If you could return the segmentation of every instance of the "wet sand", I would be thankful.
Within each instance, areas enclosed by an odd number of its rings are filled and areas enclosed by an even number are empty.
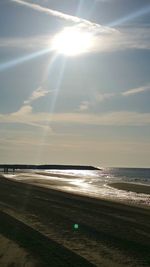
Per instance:
[[[150,194],[150,186],[146,185],[143,185],[131,183],[127,183],[123,182],[125,183],[109,183],[108,185],[117,189],[122,190],[131,191],[137,193]]]
[[[150,266],[149,250],[150,240],[150,210],[147,209],[129,206],[114,202],[91,198],[40,187],[13,181],[0,177],[0,227],[1,235],[16,243],[31,254],[43,266],[87,266],[120,267],[127,266],[131,267]],[[72,228],[75,223],[79,225],[78,229]]]

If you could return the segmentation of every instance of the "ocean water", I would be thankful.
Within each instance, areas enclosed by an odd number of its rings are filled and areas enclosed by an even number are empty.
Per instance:
[[[24,172],[21,169],[21,173],[19,170],[14,174],[6,174],[4,175],[10,178],[28,183],[33,183],[45,187],[53,188],[65,191],[83,195],[87,195],[93,197],[113,200],[114,201],[118,201],[126,203],[131,204],[146,206],[150,206],[150,195],[147,194],[131,192],[131,191],[120,190],[113,188],[108,184],[118,182],[125,182],[129,183],[140,184],[150,186],[150,169],[140,168],[103,168],[100,170],[48,170]]]

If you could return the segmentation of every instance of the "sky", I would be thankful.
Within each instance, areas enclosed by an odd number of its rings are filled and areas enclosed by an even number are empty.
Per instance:
[[[92,165],[102,167],[150,167],[150,71],[149,67],[150,59],[150,0],[144,0],[28,0],[0,0],[0,163],[61,164],[69,164]]]

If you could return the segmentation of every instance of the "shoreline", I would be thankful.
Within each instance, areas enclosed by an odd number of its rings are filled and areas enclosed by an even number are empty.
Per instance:
[[[60,173],[56,174],[57,173],[52,173],[38,172],[37,171],[32,173],[28,172],[23,173],[19,173],[16,175],[3,175],[6,179],[10,179],[10,181],[17,181],[26,185],[27,184],[40,187],[41,188],[56,190],[60,192],[69,193],[75,195],[87,197],[95,199],[100,200],[112,201],[116,203],[121,203],[125,205],[137,207],[141,207],[146,209],[150,209],[150,199],[149,192],[150,186],[148,185],[124,182],[108,182],[104,184],[96,191],[94,187],[90,190],[86,189],[86,183],[82,185],[75,183],[75,179],[80,177],[70,174],[65,175]],[[85,185],[85,190],[84,188]]]
[[[15,175],[8,174],[6,175],[1,175],[0,177],[3,177],[3,179],[7,179],[11,182],[17,182],[24,185],[33,186],[43,189],[52,190],[63,193],[67,193],[71,195],[84,197],[85,198],[95,199],[97,200],[123,204],[124,205],[143,208],[146,209],[150,209],[150,196],[146,192],[142,191],[141,186],[149,190],[150,186],[146,185],[130,183],[120,182],[109,182],[103,185],[100,189],[99,193],[95,191],[85,191],[80,188],[78,184],[68,182],[70,178],[75,180],[76,176],[78,180],[78,176],[66,175],[62,174],[54,174],[42,172],[35,172],[31,173],[29,172],[22,173],[22,172]],[[139,189],[141,190],[139,194],[132,190],[137,184]],[[128,190],[125,190],[124,185],[128,185]],[[108,190],[103,195],[103,188]],[[116,187],[122,184],[122,188]]]
[[[111,187],[115,188],[119,190],[122,190],[129,191],[137,193],[146,194],[150,195],[150,187],[149,185],[139,184],[132,183],[122,182],[116,182],[112,183],[108,183],[107,185]]]

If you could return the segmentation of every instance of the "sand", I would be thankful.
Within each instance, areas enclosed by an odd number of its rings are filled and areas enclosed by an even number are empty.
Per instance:
[[[21,247],[15,242],[2,235],[0,235],[0,266],[5,267],[9,267],[7,266],[14,267],[16,266],[21,267],[40,267],[40,262],[37,262],[33,255]],[[42,262],[41,263],[42,265]]]
[[[127,183],[123,182],[121,183],[109,183],[109,186],[122,190],[130,191],[138,193],[149,194],[150,194],[150,186],[146,185],[137,184],[131,183]]]
[[[90,266],[117,267],[130,266],[135,267],[146,266],[150,266],[149,250],[150,242],[150,210],[138,207],[129,206],[114,202],[91,198],[40,187],[33,185],[27,185],[0,177],[0,227],[1,235],[13,242],[32,256],[40,266]],[[78,229],[72,228],[75,223],[79,225]]]

